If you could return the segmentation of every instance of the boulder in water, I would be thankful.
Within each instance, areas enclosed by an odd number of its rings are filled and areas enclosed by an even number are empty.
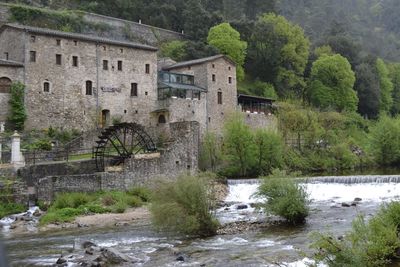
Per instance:
[[[59,264],[57,265],[62,264],[63,264],[67,262],[67,260],[62,256],[57,260],[56,264]]]
[[[247,207],[249,206],[245,204],[241,204],[237,206],[237,208],[236,206],[237,210],[241,210],[249,208]]]
[[[120,264],[126,262],[134,262],[138,260],[136,259],[134,260],[128,256],[120,252],[113,248],[105,248],[102,253],[101,255],[106,259],[108,263],[116,264]]]
[[[357,206],[358,202],[353,201],[351,204],[351,206],[355,206],[353,207]]]
[[[177,256],[176,261],[185,262],[187,258],[187,256],[182,253],[178,253]]]
[[[354,202],[361,202],[363,200],[360,198],[356,197],[354,200]]]
[[[341,205],[343,207],[350,207],[352,206],[348,203],[343,202]]]

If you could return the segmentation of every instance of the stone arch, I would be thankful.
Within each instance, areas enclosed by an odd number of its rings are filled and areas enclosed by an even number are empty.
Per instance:
[[[6,94],[10,93],[11,89],[11,85],[12,83],[11,79],[10,79],[7,77],[1,77],[0,80],[0,94],[3,93],[8,93]]]

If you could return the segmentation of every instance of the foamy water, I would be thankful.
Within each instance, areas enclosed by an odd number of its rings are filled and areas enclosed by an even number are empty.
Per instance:
[[[307,184],[301,184],[309,194],[310,199],[315,202],[324,201],[346,202],[353,201],[355,197],[360,198],[364,201],[381,202],[399,199],[400,195],[400,183],[386,183],[350,184],[328,183],[311,183]],[[252,203],[261,201],[254,195],[259,187],[259,184],[242,184],[233,184],[229,185],[229,193],[226,199],[227,202]]]

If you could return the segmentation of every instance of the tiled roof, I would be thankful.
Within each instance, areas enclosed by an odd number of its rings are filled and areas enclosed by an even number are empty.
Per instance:
[[[76,39],[84,41],[97,43],[108,44],[125,47],[134,48],[153,51],[159,50],[155,47],[137,43],[121,41],[104,38],[96,36],[82,34],[76,33],[65,32],[43,28],[33,27],[11,23],[3,25],[0,29],[7,27],[36,34],[52,36],[70,39]]]
[[[224,55],[220,55],[213,56],[199,59],[181,62],[168,66],[162,68],[165,70],[169,70],[173,69],[178,68],[195,65],[204,63],[208,62],[213,61],[220,58],[224,58],[230,62],[234,65],[236,64],[230,59]]]
[[[4,66],[17,67],[23,67],[24,65],[23,63],[7,60],[0,59],[0,66]]]

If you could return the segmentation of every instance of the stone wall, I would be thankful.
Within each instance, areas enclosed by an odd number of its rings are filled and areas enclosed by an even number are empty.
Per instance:
[[[254,129],[262,129],[277,130],[277,118],[273,115],[258,114],[252,113],[244,113],[245,123]]]
[[[83,15],[84,21],[94,24],[104,24],[109,26],[111,30],[101,32],[101,36],[109,38],[128,41],[132,41],[154,45],[157,45],[168,41],[184,39],[186,38],[183,34],[176,32],[139,23],[92,13],[81,12]],[[5,23],[9,22],[10,18],[10,14],[8,6],[5,4],[0,3],[0,26]],[[86,32],[82,32],[84,33],[98,35],[99,33],[89,29],[91,27],[85,27]]]
[[[164,42],[175,40],[185,39],[186,38],[183,34],[176,32],[152,26],[135,22],[120,19],[101,15],[92,13],[85,13],[84,18],[87,21],[93,23],[104,23],[112,27],[113,31],[109,31],[105,34],[110,38],[117,39],[129,39],[130,41],[134,41],[142,43],[146,43],[152,45],[158,45]]]
[[[91,174],[96,172],[96,166],[94,160],[88,160],[86,161],[67,162],[57,163],[52,163],[33,165],[22,168],[18,170],[18,176],[22,177],[25,182],[30,186],[35,186],[38,182],[39,179],[48,176],[57,176],[72,175]]]

